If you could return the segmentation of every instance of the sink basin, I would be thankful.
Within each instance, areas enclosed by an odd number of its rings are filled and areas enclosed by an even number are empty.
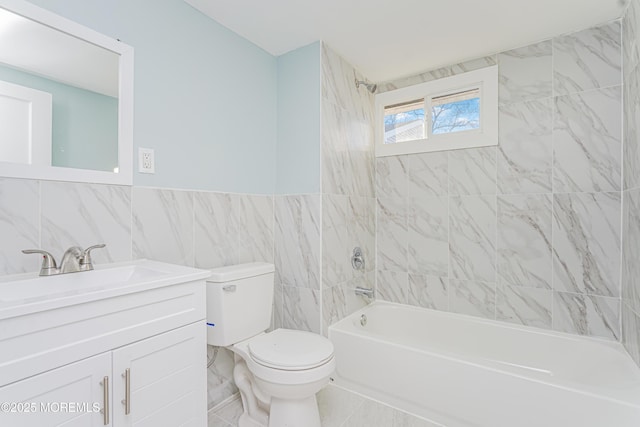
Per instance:
[[[7,317],[2,315],[8,310],[12,312],[18,311],[23,312],[24,307],[31,305],[65,305],[65,301],[69,304],[86,301],[92,299],[92,295],[103,297],[105,293],[126,293],[160,286],[164,286],[181,281],[200,280],[210,275],[209,271],[148,260],[140,260],[132,262],[97,266],[94,271],[81,272],[42,277],[33,274],[12,276],[5,276],[0,282],[0,318]]]
[[[63,274],[52,276],[26,279],[4,283],[0,283],[0,301],[7,301],[40,299],[44,296],[62,296],[66,294],[94,291],[106,285],[121,286],[134,281],[158,279],[168,272],[139,265],[129,265],[120,267],[76,273]]]

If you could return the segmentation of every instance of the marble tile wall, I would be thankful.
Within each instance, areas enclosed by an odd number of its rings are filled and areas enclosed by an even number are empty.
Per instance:
[[[640,92],[638,84],[640,76],[639,60],[640,38],[640,0],[631,0],[623,20],[623,78],[624,84],[623,93],[624,133],[623,156],[623,186],[622,269],[622,341],[629,353],[638,365],[640,365],[640,280],[640,229],[640,143],[638,131],[640,127]]]
[[[275,248],[276,282],[274,321],[274,328],[282,327],[320,333],[321,316],[321,196],[316,193],[311,195],[288,195],[275,197]]]
[[[620,287],[622,179],[622,62],[621,21],[614,21],[600,26],[476,60],[380,85],[382,91],[402,87],[497,63],[499,67],[499,146],[381,158],[376,159],[376,184],[377,292],[381,299],[550,329],[617,340],[621,338],[621,291]],[[638,318],[627,314],[626,321],[638,324]]]
[[[322,43],[321,153],[321,178],[322,186],[321,205],[322,240],[321,266],[322,332],[326,335],[328,326],[368,303],[363,297],[356,297],[354,287],[374,287],[375,273],[375,207],[374,188],[373,95],[363,88],[356,89],[354,80],[367,80],[363,76],[328,46]],[[355,246],[362,248],[365,260],[365,270],[353,270],[350,259]]]
[[[19,250],[29,248],[42,248],[53,253],[58,260],[66,248],[73,245],[87,246],[98,243],[107,243],[107,248],[92,253],[95,264],[145,258],[202,268],[211,268],[243,262],[261,261],[274,262],[274,217],[273,196],[266,196],[190,191],[92,184],[0,178],[0,275],[39,271],[39,257],[23,255]],[[208,400],[211,407],[227,398],[237,391],[232,380],[233,358],[230,352],[220,349],[216,362],[208,371]]]

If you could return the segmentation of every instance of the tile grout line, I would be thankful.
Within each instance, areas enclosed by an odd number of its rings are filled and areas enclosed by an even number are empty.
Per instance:
[[[620,20],[620,26],[621,66],[620,74],[621,88],[621,114],[620,133],[621,137],[620,146],[620,221],[619,231],[620,233],[619,246],[619,274],[617,286],[619,297],[619,312],[617,325],[619,334],[618,340],[624,347],[623,320],[623,288],[624,237],[624,212],[625,208],[624,191],[624,165],[625,129],[625,109],[626,105],[625,86],[625,46],[623,45],[625,36],[624,18],[626,14],[626,9]]]
[[[494,198],[495,206],[495,223],[494,221],[495,229],[494,256],[494,315],[493,319],[497,321],[498,305],[498,291],[499,269],[498,260],[499,242],[498,213],[498,148],[499,145],[495,147],[495,199]]]
[[[554,330],[557,322],[555,310],[556,295],[555,288],[554,246],[555,212],[556,201],[555,196],[555,132],[556,100],[554,72],[555,68],[555,38],[551,38],[551,92],[552,96],[551,101],[551,181],[551,219],[550,242],[550,269],[551,275],[550,279],[551,285],[550,330]]]

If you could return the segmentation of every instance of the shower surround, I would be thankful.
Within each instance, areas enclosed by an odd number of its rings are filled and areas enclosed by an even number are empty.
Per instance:
[[[379,85],[380,90],[389,90],[496,64],[499,68],[499,146],[381,158],[376,162],[377,230],[377,288],[380,299],[567,332],[620,340],[621,281],[622,71],[621,21],[614,22],[479,59]]]

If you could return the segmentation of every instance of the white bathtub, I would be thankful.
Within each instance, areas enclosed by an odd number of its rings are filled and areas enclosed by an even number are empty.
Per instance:
[[[619,343],[581,337],[436,311],[383,302],[376,302],[329,327],[329,336],[335,347],[337,367],[334,379],[336,384],[448,427],[640,427],[640,371]],[[363,313],[367,318],[366,326],[361,326],[360,320]]]

